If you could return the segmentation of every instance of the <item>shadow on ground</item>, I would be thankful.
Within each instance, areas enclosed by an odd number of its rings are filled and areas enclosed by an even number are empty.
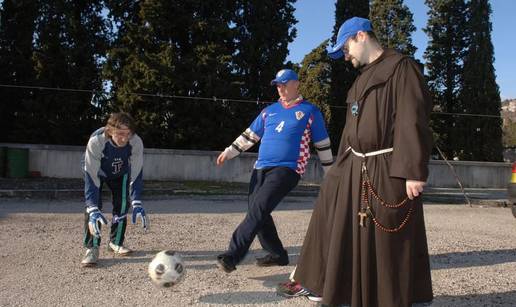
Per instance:
[[[219,293],[202,296],[199,299],[200,302],[209,304],[220,305],[249,305],[260,304],[273,303],[281,301],[285,299],[285,298],[279,296],[273,292],[265,291],[246,291],[244,292],[231,292]]]
[[[152,259],[160,250],[138,250],[126,256],[118,256],[111,252],[107,247],[101,246],[100,249],[100,256],[97,268],[102,267],[109,267],[118,265],[120,263],[149,263]],[[216,256],[225,252],[223,250],[211,251],[185,251],[183,250],[178,252],[186,263],[188,269],[205,270],[216,268]],[[267,253],[261,249],[252,249],[238,265],[254,265],[256,258],[264,256]],[[296,246],[292,247],[288,247],[287,250],[289,254],[289,265],[296,265],[298,259],[301,246]],[[203,262],[208,261],[213,262],[206,264],[200,264],[197,262]]]
[[[457,268],[462,268],[486,266],[501,264],[505,263],[516,262],[516,249],[502,249],[498,250],[488,250],[461,252],[446,253],[434,255],[430,255],[431,270],[439,270]],[[98,265],[102,267],[108,267],[120,262],[135,263],[148,263],[160,250],[141,250],[133,252],[130,256],[117,256],[105,249],[101,247],[101,254],[102,260]],[[202,270],[215,268],[215,260],[218,255],[225,251],[219,250],[215,251],[178,251],[190,268]],[[242,261],[239,265],[253,265],[258,257],[264,256],[266,252],[261,249],[252,249]],[[296,265],[301,251],[301,246],[286,247],[289,254],[290,265]],[[202,261],[213,261],[213,263],[207,264],[195,264]]]
[[[257,277],[252,277],[248,279],[250,279],[262,281],[264,287],[274,289],[277,287],[278,283],[282,283],[288,281],[289,279],[289,275],[291,274],[278,274],[274,275],[268,275]]]
[[[462,252],[447,253],[434,255],[430,255],[431,267],[434,270],[457,268],[475,267],[493,265],[511,262],[516,262],[516,249],[504,249],[502,250],[489,250]]]
[[[513,306],[516,302],[516,291],[509,291],[511,292],[494,293],[474,295],[456,296],[438,296],[434,298],[433,302],[421,304],[414,304],[413,307],[425,306],[440,307],[487,306]],[[199,301],[203,303],[218,305],[248,305],[272,303],[278,302],[287,299],[278,295],[272,291],[253,291],[220,293],[201,296]],[[342,306],[350,306],[348,305],[339,305]]]
[[[503,292],[499,293],[479,294],[470,294],[462,296],[438,296],[434,298],[434,300],[430,306],[445,306],[449,307],[476,306],[507,306],[507,307],[516,305],[516,289],[515,291]]]
[[[146,212],[152,216],[152,214],[180,214],[199,213],[212,214],[243,213],[247,213],[247,197],[239,196],[184,196],[166,200],[152,201],[144,201],[144,205]],[[26,213],[55,213],[60,214],[81,213],[85,210],[84,203],[79,201],[51,200],[13,199],[0,199],[0,218],[5,218],[7,214]],[[277,206],[276,211],[299,210],[313,210],[314,198],[310,197],[287,197]],[[102,211],[109,216],[112,208],[109,198],[104,198]]]

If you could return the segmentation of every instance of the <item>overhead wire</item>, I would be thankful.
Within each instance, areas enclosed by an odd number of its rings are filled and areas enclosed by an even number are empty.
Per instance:
[[[160,94],[155,94],[136,92],[130,92],[127,94],[145,97],[172,98],[170,99],[184,99],[220,102],[224,103],[229,102],[249,103],[258,104],[270,104],[275,102],[273,101],[260,101],[259,99],[255,100],[226,98],[210,97],[191,96]],[[40,86],[17,85],[5,84],[0,84],[0,87],[4,88],[27,89],[55,91],[70,92],[77,92],[90,93],[94,96],[100,93],[100,91],[91,89],[78,89],[54,87]],[[459,113],[449,112],[433,111],[432,114],[455,116],[485,117],[488,118],[502,118],[502,115],[479,114],[469,113]],[[346,108],[346,106],[332,105],[327,106],[331,108]]]

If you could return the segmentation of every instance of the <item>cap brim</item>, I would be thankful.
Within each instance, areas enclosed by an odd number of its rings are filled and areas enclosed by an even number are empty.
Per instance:
[[[337,41],[337,42],[334,46],[327,49],[328,56],[332,59],[338,59],[344,56],[345,55],[342,48],[347,39],[347,35],[342,41]]]
[[[343,50],[343,47],[346,42],[349,38],[355,34],[356,33],[349,32],[344,34],[341,38],[337,40],[336,44],[334,46],[327,49],[328,56],[332,59],[338,59],[344,56],[345,56],[345,54]]]
[[[334,60],[338,59],[344,56],[345,55],[342,49],[338,49],[336,50],[332,49],[327,51],[330,58]]]
[[[289,81],[291,80],[281,80],[273,79],[270,84],[273,85],[275,85],[279,83],[281,84],[285,84]]]
[[[342,50],[343,43],[339,44],[327,49],[328,56],[332,59],[338,59],[344,56],[345,55],[343,49]]]

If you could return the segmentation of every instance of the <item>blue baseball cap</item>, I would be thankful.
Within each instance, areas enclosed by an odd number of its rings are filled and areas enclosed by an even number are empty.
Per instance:
[[[271,81],[271,85],[275,85],[279,83],[284,84],[291,80],[298,80],[298,76],[297,75],[293,70],[289,69],[283,69],[279,71],[278,71],[275,78]]]
[[[336,44],[334,46],[327,49],[328,56],[333,59],[338,59],[344,56],[344,51],[341,49],[349,38],[355,35],[360,31],[372,31],[372,27],[371,22],[367,19],[359,17],[352,17],[344,22],[339,29],[337,36]]]

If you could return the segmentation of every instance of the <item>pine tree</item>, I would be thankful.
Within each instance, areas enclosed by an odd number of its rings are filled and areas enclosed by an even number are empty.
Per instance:
[[[167,136],[180,132],[172,128],[171,121],[174,114],[175,101],[146,96],[159,94],[170,95],[184,95],[178,91],[176,84],[172,81],[170,76],[178,75],[183,72],[172,70],[177,60],[177,43],[170,41],[170,32],[176,31],[182,35],[188,35],[186,25],[191,23],[190,19],[183,28],[177,28],[177,24],[187,20],[190,12],[174,11],[175,6],[172,2],[167,6],[164,2],[154,1],[142,3],[136,0],[123,1],[107,1],[110,23],[115,25],[104,68],[104,77],[111,83],[110,94],[112,98],[109,108],[110,112],[124,111],[129,113],[137,120],[138,134],[142,137],[146,147],[166,147],[171,141]],[[165,16],[172,12],[178,17],[168,20]],[[146,9],[141,7],[146,4]]]
[[[33,84],[34,76],[32,57],[33,48],[32,43],[35,26],[34,21],[37,15],[37,7],[36,2],[31,0],[24,1],[4,0],[0,13],[0,72],[0,83],[8,85],[16,85],[20,86]],[[1,103],[0,104],[0,130],[2,134],[0,138],[0,142],[23,142],[25,135],[24,128],[27,128],[28,123],[19,119],[27,112],[25,106],[30,104],[31,96],[30,91],[22,89],[1,87],[0,90]]]
[[[114,109],[121,109],[130,112],[137,118],[141,134],[147,145],[152,147],[220,149],[222,141],[219,133],[223,130],[226,118],[225,106],[216,101],[193,100],[189,99],[153,98],[133,93],[169,95],[195,97],[231,97],[238,96],[238,88],[233,79],[231,57],[234,52],[233,39],[234,33],[230,26],[234,10],[234,1],[227,0],[222,4],[218,1],[175,1],[156,0],[143,2],[133,2],[129,5],[121,6],[116,0],[109,4],[111,17],[119,26],[116,37],[110,50],[104,75],[112,82],[112,89],[115,96]]]
[[[61,1],[40,1],[39,15],[36,21],[36,35],[33,58],[36,75],[35,82],[43,87],[80,89],[102,91],[102,81],[100,77],[101,61],[102,57],[105,53],[106,41],[106,25],[101,15],[102,7],[102,0],[86,1],[59,0]],[[91,93],[85,93],[54,91],[37,91],[34,95],[34,102],[26,108],[31,111],[25,114],[24,122],[32,123],[32,129],[26,129],[25,142],[81,145],[85,144],[90,133],[100,124],[95,106],[91,104],[92,98]]]
[[[235,23],[236,33],[235,39],[236,43],[235,67],[238,75],[242,75],[243,89],[243,96],[252,99],[267,100],[277,95],[275,89],[270,86],[270,82],[274,77],[277,71],[282,68],[288,53],[288,44],[292,42],[296,35],[296,29],[292,27],[297,21],[294,17],[294,9],[293,4],[296,0],[238,0],[237,5],[237,11]]]
[[[492,27],[490,20],[491,9],[488,0],[471,0],[469,6],[470,18],[468,24],[467,32],[469,43],[466,56],[464,61],[463,84],[460,94],[460,99],[463,112],[468,113],[499,116],[501,108],[501,101],[493,64],[494,60],[491,38]],[[502,132],[502,120],[498,117],[472,117],[458,119],[459,132],[462,150],[458,155],[461,160],[490,161],[502,161],[503,157]]]
[[[464,0],[426,0],[425,3],[429,6],[427,26],[424,30],[429,37],[429,43],[424,55],[427,68],[427,77],[430,89],[434,97],[434,109],[444,112],[452,113],[463,112],[458,99],[458,95],[461,89],[462,81],[462,65],[465,55],[467,42],[466,29],[466,5]],[[440,147],[447,157],[455,157],[461,149],[458,147],[460,143],[453,131],[457,129],[457,117],[437,114],[432,117],[433,128],[437,135],[436,145]]]
[[[417,48],[412,44],[411,33],[417,29],[413,24],[413,16],[408,7],[404,5],[403,0],[373,0],[371,4],[370,19],[372,23],[374,31],[378,39],[382,46],[395,49],[406,55],[413,56]]]
[[[242,98],[259,101],[274,101],[277,97],[276,87],[271,86],[270,82],[275,76],[276,72],[283,68],[291,68],[291,63],[284,64],[288,53],[288,44],[292,42],[296,35],[296,30],[294,26],[297,21],[294,16],[294,0],[237,0],[237,9],[235,19],[236,37],[235,35],[236,52],[234,56],[234,67],[238,82],[241,84],[241,94]],[[263,105],[235,105],[233,113],[238,115],[234,123],[242,129],[254,118]]]
[[[358,73],[349,62],[345,62],[343,59],[332,61],[331,73],[330,104],[338,107],[333,109],[331,114],[329,130],[331,138],[334,153],[338,148],[342,131],[345,124],[345,117],[347,106],[346,102],[347,92],[356,78]],[[348,19],[355,16],[366,18],[369,16],[369,0],[337,0],[335,7],[335,25],[333,30],[332,45],[336,42],[336,36],[341,25]]]
[[[177,99],[153,99],[132,93],[137,92],[153,94],[224,98],[250,99],[260,101],[268,101],[276,95],[276,89],[269,84],[278,69],[282,68],[288,52],[287,46],[295,36],[292,0],[278,1],[249,1],[229,0],[222,2],[213,0],[179,1],[152,0],[142,3],[134,1],[121,5],[119,1],[109,1],[110,17],[118,26],[106,66],[105,75],[112,83],[112,90],[115,95],[113,107],[127,110],[138,118],[144,141],[151,146],[198,149],[220,149],[234,139],[250,122],[257,114],[262,105],[238,102]]]
[[[320,45],[305,56],[298,71],[300,82],[299,91],[303,97],[319,107],[328,124],[328,121],[331,117],[330,99],[331,73],[331,65],[326,50],[328,46],[328,40],[324,40]]]

